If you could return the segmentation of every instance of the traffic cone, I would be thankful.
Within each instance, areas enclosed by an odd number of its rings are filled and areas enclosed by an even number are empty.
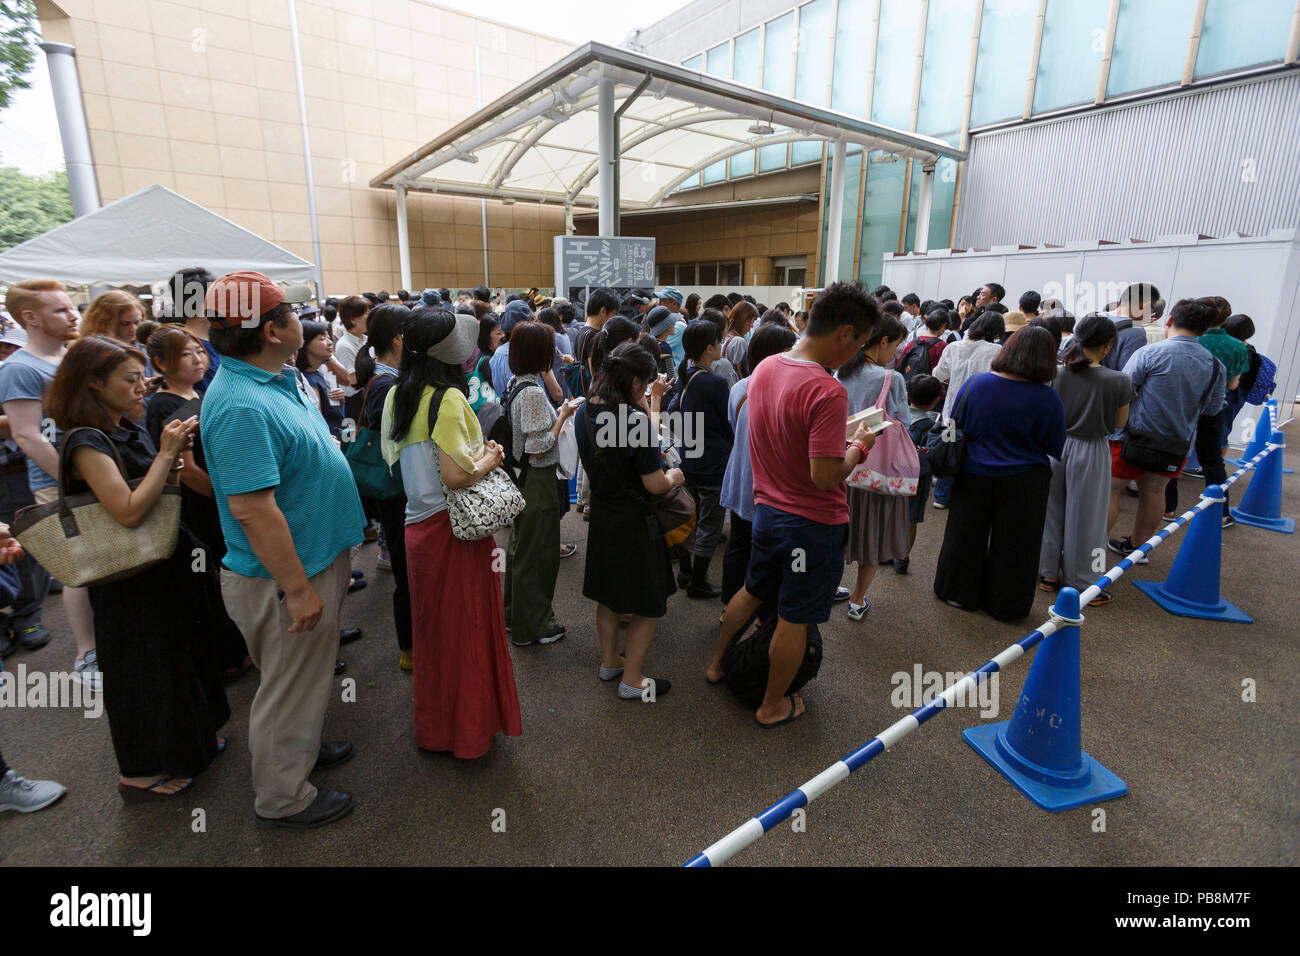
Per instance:
[[[1127,784],[1081,749],[1080,647],[1079,640],[1079,592],[1069,587],[1060,590],[1053,612],[1071,623],[1044,639],[1034,659],[1011,720],[965,729],[962,737],[1038,807],[1057,812],[1127,794]]]
[[[1238,523],[1290,534],[1295,532],[1295,519],[1281,517],[1281,496],[1282,460],[1285,449],[1285,439],[1282,432],[1274,431],[1270,442],[1283,446],[1267,456],[1257,468],[1248,488],[1242,498],[1240,506],[1231,508],[1230,512]]]
[[[1220,586],[1223,491],[1219,485],[1210,485],[1201,497],[1220,504],[1198,512],[1192,520],[1167,580],[1163,582],[1135,581],[1135,586],[1168,612],[1179,616],[1242,623],[1254,623],[1252,618],[1220,597]]]
[[[1270,439],[1273,431],[1272,418],[1268,406],[1263,406],[1258,421],[1257,421],[1253,437],[1240,458],[1231,461],[1230,463],[1238,467],[1242,467],[1259,453],[1264,450]]]

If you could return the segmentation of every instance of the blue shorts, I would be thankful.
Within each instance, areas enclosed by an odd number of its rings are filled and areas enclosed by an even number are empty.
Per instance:
[[[779,616],[787,622],[804,624],[823,623],[829,620],[833,599],[843,573],[849,525],[826,525],[758,503],[753,523],[750,558],[745,581],[746,590],[768,606],[775,605]]]

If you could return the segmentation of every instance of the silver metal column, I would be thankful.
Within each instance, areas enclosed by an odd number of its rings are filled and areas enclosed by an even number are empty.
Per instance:
[[[614,134],[615,122],[615,110],[614,103],[615,81],[611,79],[601,79],[598,86],[598,171],[597,175],[599,203],[598,208],[598,233],[602,236],[617,235],[617,218],[615,178],[618,174],[618,157]]]
[[[324,289],[317,212],[314,191],[314,181],[302,68],[302,62],[295,0],[288,0],[290,27],[299,109],[307,194],[312,237],[317,305],[321,308],[326,297]]]
[[[935,164],[930,164],[922,167],[922,175],[917,213],[917,221],[913,251],[920,252],[928,252],[928,236],[930,223],[935,172]]]
[[[75,48],[67,43],[44,42],[39,45],[46,55],[58,120],[74,216],[79,217],[101,208],[75,56]]]
[[[829,190],[828,229],[826,249],[826,260],[823,265],[824,286],[839,280],[839,266],[844,198],[844,190],[846,159],[846,142],[838,139],[833,145],[831,165],[831,178]]]
[[[401,287],[408,290],[412,290],[412,284],[407,209],[407,189],[403,186],[395,186],[397,227],[399,248],[399,263],[401,278]]]

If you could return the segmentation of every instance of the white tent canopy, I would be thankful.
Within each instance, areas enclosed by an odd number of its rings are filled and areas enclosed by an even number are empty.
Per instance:
[[[109,284],[145,285],[165,281],[182,268],[201,266],[215,275],[244,269],[262,272],[274,281],[311,281],[315,276],[313,264],[156,183],[98,210],[56,228],[0,254],[0,281],[13,282],[29,278],[55,278],[69,285]]]

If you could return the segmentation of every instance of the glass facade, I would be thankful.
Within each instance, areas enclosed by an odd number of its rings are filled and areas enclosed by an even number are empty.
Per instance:
[[[684,66],[898,129],[915,130],[965,149],[972,128],[1022,120],[1053,111],[1092,106],[1104,81],[1102,100],[1181,83],[1191,57],[1193,82],[1283,62],[1296,10],[1294,0],[1205,0],[1199,39],[1195,37],[1197,0],[1040,0],[1022,0],[811,0],[723,42],[718,42],[682,61]],[[882,254],[913,248],[922,177],[921,167],[874,151],[865,158],[851,146],[846,165],[844,222],[838,275],[851,276],[857,250],[857,278],[870,287],[879,283]],[[686,188],[831,160],[820,140],[766,145],[712,165],[682,185]],[[942,158],[936,166],[929,233],[931,249],[948,245],[954,224],[959,173],[957,162]],[[970,60],[978,22],[972,85]],[[828,228],[823,216],[822,251]]]
[[[1113,96],[1181,82],[1187,56],[1187,45],[1153,42],[1153,38],[1165,35],[1190,36],[1197,0],[1121,0],[1107,85],[1107,96]]]

